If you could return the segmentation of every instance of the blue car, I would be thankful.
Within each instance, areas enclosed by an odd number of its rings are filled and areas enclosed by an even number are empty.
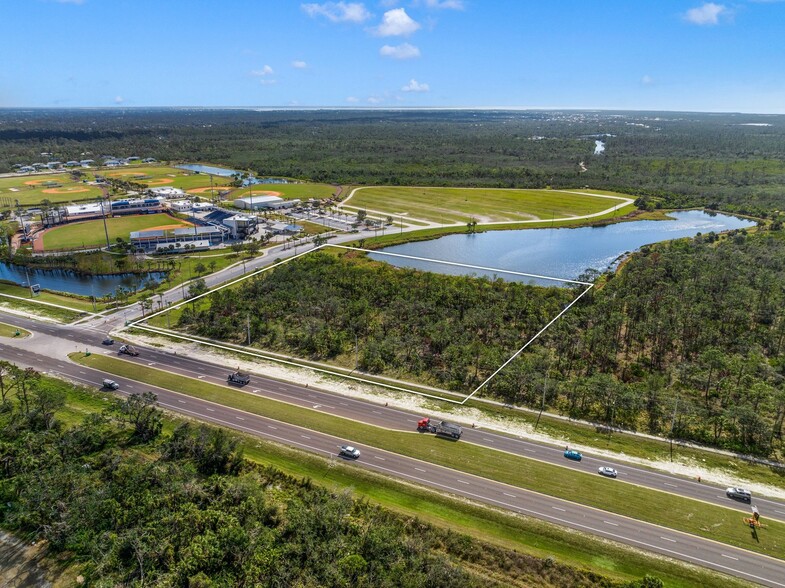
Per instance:
[[[582,457],[581,453],[577,451],[573,450],[567,450],[563,453],[565,458],[577,461],[581,461]]]

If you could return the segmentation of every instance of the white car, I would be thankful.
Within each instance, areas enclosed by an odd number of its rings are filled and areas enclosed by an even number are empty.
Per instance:
[[[617,472],[614,468],[607,466],[603,466],[598,469],[598,473],[605,476],[615,478],[617,477]]]
[[[360,451],[356,448],[352,446],[348,445],[344,445],[340,447],[340,456],[352,459],[358,459],[360,456]]]
[[[731,487],[726,489],[726,495],[730,498],[741,500],[747,502],[751,502],[751,493],[747,490],[740,488]]]

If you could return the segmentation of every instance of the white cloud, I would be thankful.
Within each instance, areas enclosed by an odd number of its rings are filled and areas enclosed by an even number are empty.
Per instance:
[[[121,104],[125,101],[123,97],[118,95],[114,99],[114,103],[117,104]]]
[[[421,54],[419,48],[408,43],[404,43],[396,46],[385,45],[380,48],[380,55],[391,58],[400,60],[418,58]]]
[[[430,89],[428,83],[420,83],[412,78],[409,82],[400,89],[405,92],[428,92]]]
[[[262,77],[272,75],[275,71],[268,65],[264,65],[262,69],[254,70],[250,71],[250,75],[256,77]]]
[[[385,12],[382,18],[382,22],[375,30],[376,34],[380,36],[390,36],[409,35],[419,29],[421,25],[412,19],[406,12],[404,8],[398,8]]]
[[[726,6],[712,2],[708,2],[699,7],[690,9],[685,13],[684,17],[687,22],[698,25],[718,25],[720,16],[728,15],[729,11]]]
[[[375,96],[371,96],[367,98],[367,102],[370,104],[378,104],[384,101],[382,100],[384,99]]]
[[[295,60],[291,62],[291,66],[294,68],[299,69],[303,69],[307,68],[307,64],[305,61],[299,60]]]
[[[359,23],[364,21],[371,17],[371,14],[362,3],[341,2],[326,2],[322,4],[312,3],[302,4],[301,9],[307,14],[312,17],[322,16],[332,22],[350,22]]]
[[[644,85],[652,85],[654,82],[654,80],[649,74],[645,75],[641,78],[641,83]]]
[[[359,102],[359,99],[357,97],[353,96],[350,96],[346,98],[346,102],[349,103],[355,103]]]
[[[444,9],[463,10],[465,7],[463,0],[426,0],[426,6],[430,8],[440,9]]]

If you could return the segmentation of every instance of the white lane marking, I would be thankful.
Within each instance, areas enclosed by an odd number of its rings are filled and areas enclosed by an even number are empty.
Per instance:
[[[375,459],[380,459],[378,460],[386,461],[386,459],[382,457],[378,456],[374,456]]]
[[[306,435],[302,435],[301,433],[301,437],[307,439],[311,439],[311,437]]]
[[[85,375],[87,374],[87,372],[80,370],[79,369],[79,373]]]
[[[198,376],[198,379],[202,379],[206,377],[205,375],[202,375]]]
[[[348,404],[344,402],[339,402],[340,405],[344,406],[348,406]]]
[[[775,508],[775,512],[782,514],[785,514],[785,511],[776,510]]]
[[[459,482],[468,485],[470,485],[470,482],[464,480],[458,479],[456,480]]]
[[[677,487],[679,486],[665,482],[664,485],[667,486],[675,488],[679,488]]]
[[[186,404],[186,401],[184,400],[178,399],[178,403],[179,402],[183,404]]]
[[[246,420],[242,417],[238,416],[234,417],[238,420]]]
[[[257,394],[261,392],[261,390],[259,389],[254,389],[251,391],[255,394]]]
[[[20,353],[16,353],[16,355],[20,357],[24,357],[24,355]]]
[[[380,411],[372,410],[371,412],[375,414],[377,414],[381,415],[382,413]]]
[[[564,512],[566,512],[566,509],[554,506],[552,506],[552,509],[557,510]]]
[[[278,428],[272,425],[268,425],[268,428],[272,429],[276,429]]]
[[[211,408],[207,407],[206,406],[206,410],[210,411],[211,412],[215,412],[215,410]]]
[[[321,407],[322,406],[318,404],[312,406],[314,407],[312,408],[317,409]]]
[[[482,437],[484,438],[481,439],[490,443],[494,443],[494,441],[490,439]]]
[[[65,366],[61,365],[62,364],[57,364],[57,367],[61,369],[64,369]]]
[[[670,538],[664,537],[661,536],[660,539],[671,542],[676,543],[676,540]]]
[[[721,553],[720,555],[723,557],[733,560],[738,561],[738,558],[728,555]]]
[[[619,526],[618,523],[615,523],[610,521],[604,520],[603,522],[610,525],[615,526]]]
[[[532,449],[527,448],[523,448],[523,450],[528,452],[535,453],[536,453],[536,451]]]
[[[156,365],[156,362],[150,362],[146,365],[151,366]]]
[[[513,498],[517,498],[517,496],[506,492],[503,492],[504,495]]]
[[[426,472],[426,470],[418,467],[415,467],[414,469],[421,472]]]

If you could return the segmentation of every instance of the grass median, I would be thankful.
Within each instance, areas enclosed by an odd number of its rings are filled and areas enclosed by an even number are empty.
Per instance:
[[[403,431],[392,431],[273,400],[122,360],[95,354],[88,357],[81,353],[73,353],[70,357],[79,363],[141,382],[343,438],[358,444],[365,444],[486,478],[677,530],[781,559],[785,558],[785,524],[777,521],[767,521],[767,527],[758,532],[756,541],[742,521],[745,511],[713,505],[672,494],[605,479],[601,477],[466,443],[450,443],[433,436]]]
[[[337,491],[350,487],[356,498],[364,498],[391,510],[509,549],[540,558],[552,557],[565,564],[590,570],[616,580],[627,581],[640,578],[647,574],[658,577],[669,587],[739,588],[750,585],[734,578],[658,556],[652,556],[629,547],[568,530],[528,517],[515,515],[450,497],[438,492],[420,488],[346,464],[338,463],[249,435],[232,431],[232,435],[238,439],[245,458],[252,462],[276,468],[294,477],[311,479],[316,483]],[[111,394],[94,392],[77,385],[68,391],[66,405],[57,416],[69,425],[79,423],[87,413],[102,411],[109,407]],[[164,420],[164,431],[170,433],[183,420],[168,414]]]

